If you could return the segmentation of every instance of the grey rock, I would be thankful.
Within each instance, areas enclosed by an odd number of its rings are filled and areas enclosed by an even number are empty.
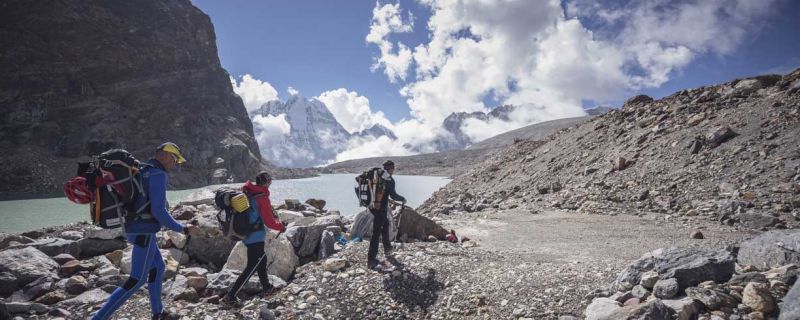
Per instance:
[[[334,252],[334,245],[336,242],[333,232],[328,230],[324,230],[322,234],[320,241],[317,260],[322,260],[327,258],[331,256]]]
[[[399,213],[400,215],[398,227],[398,235],[406,235],[410,238],[421,239],[427,239],[430,234],[440,240],[445,240],[448,231],[429,218],[419,214],[414,209],[407,207],[403,207],[403,211]]]
[[[236,242],[223,236],[216,219],[216,210],[211,207],[200,210],[203,206],[198,206],[199,211],[195,217],[198,223],[198,232],[192,236],[186,245],[185,249],[188,255],[200,263],[211,263],[218,268],[224,265]]]
[[[672,247],[658,249],[646,254],[623,270],[616,278],[614,285],[618,287],[628,286],[632,287],[640,282],[643,273],[651,270],[657,272],[662,279],[675,278],[679,285],[680,289],[696,285],[704,281],[712,280],[716,282],[725,282],[733,275],[735,267],[735,258],[731,253],[725,250],[711,250],[689,247]]]
[[[765,275],[759,272],[746,272],[748,273],[738,274],[733,276],[728,282],[729,284],[742,286],[743,287],[747,285],[747,283],[751,282],[768,283],[767,279]]]
[[[17,279],[14,275],[9,272],[0,272],[0,297],[8,297],[16,291],[17,285],[16,286]]]
[[[783,302],[779,305],[780,315],[779,320],[793,320],[800,319],[800,281],[797,281],[791,289],[782,300]]]
[[[621,305],[618,302],[608,298],[595,298],[589,305],[584,312],[584,316],[586,317],[586,320],[602,320],[611,319],[610,316],[614,314],[617,310],[621,309]]]
[[[656,297],[664,299],[668,299],[674,297],[679,291],[679,285],[676,279],[672,278],[668,278],[670,279],[658,280],[653,289],[653,293]]]
[[[318,249],[322,233],[328,226],[338,226],[343,227],[341,216],[325,216],[317,219],[310,223],[301,227],[305,229],[304,233],[303,243],[297,250],[298,257],[307,257],[309,256],[316,257],[316,253]]]
[[[639,299],[643,302],[650,294],[649,290],[640,285],[635,285],[631,292],[633,296],[634,297]]]
[[[100,304],[104,302],[109,298],[110,294],[102,289],[97,288],[89,291],[84,292],[77,296],[73,298],[62,301],[60,305],[70,306],[75,305],[93,305]]]
[[[27,245],[37,249],[51,257],[64,253],[70,254],[75,257],[80,256],[81,252],[80,247],[76,241],[63,239],[59,238],[46,238],[35,241]]]
[[[757,79],[746,79],[740,81],[735,85],[733,89],[733,93],[743,96],[746,96],[751,94],[762,88],[763,88],[763,84]]]
[[[64,231],[58,236],[61,238],[75,241],[83,238],[83,232],[79,231],[72,230],[68,231]]]
[[[706,144],[712,148],[714,148],[727,141],[739,135],[730,128],[731,127],[726,126],[722,126],[713,129],[707,133],[705,138]]]
[[[22,289],[17,291],[9,298],[13,301],[19,301],[24,302],[31,301],[51,291],[56,289],[56,282],[58,278],[48,276],[39,278],[23,287]]]
[[[704,288],[692,287],[685,290],[687,296],[696,300],[700,301],[704,306],[710,310],[718,310],[723,307],[735,308],[738,304],[738,301],[733,297],[723,292],[712,289]]]
[[[647,289],[652,289],[658,280],[659,280],[659,276],[657,272],[653,271],[649,271],[644,273],[641,275],[640,285]]]
[[[284,280],[288,280],[294,274],[294,270],[300,263],[299,258],[296,254],[293,246],[285,236],[282,235],[277,238],[268,238],[265,246],[267,254],[268,273],[275,275]]]
[[[268,305],[264,304],[259,309],[259,320],[274,320],[276,319],[275,315],[273,311],[269,309]]]
[[[303,209],[302,205],[298,199],[285,199],[284,201],[286,206],[288,210],[297,211],[299,211]]]
[[[788,264],[795,264],[800,265],[800,230],[772,230],[761,234],[752,239],[742,242],[737,257],[737,262],[741,265],[752,265],[761,268],[769,268],[782,266]]]
[[[120,239],[124,239],[124,233],[122,228],[109,229],[105,229],[96,227],[92,227],[84,231],[84,238],[97,239],[105,240]]]
[[[27,244],[33,242],[34,242],[34,240],[28,237],[23,236],[14,234],[2,233],[0,231],[0,249],[4,249],[7,248],[10,242],[18,242],[22,244]]]
[[[288,228],[284,234],[289,241],[295,248],[299,248],[302,246],[303,240],[305,236],[305,230],[307,229],[299,226],[293,226]]]
[[[675,300],[662,300],[662,303],[671,309],[676,316],[675,320],[690,320],[695,319],[702,309],[702,305],[691,298],[685,297],[684,298]]]
[[[78,241],[80,247],[81,257],[85,258],[103,255],[107,253],[112,252],[116,250],[125,249],[127,246],[127,242],[122,240],[113,239],[109,240],[98,239],[94,238],[85,238]]]
[[[672,320],[673,311],[660,300],[656,299],[648,302],[632,306],[626,306],[615,311],[606,319],[646,320]]]
[[[67,262],[72,260],[76,260],[77,259],[73,256],[69,254],[65,253],[51,257],[51,258],[59,264],[63,264]]]
[[[762,214],[754,213],[743,213],[735,217],[743,227],[755,229],[760,229],[774,227],[782,221],[776,217],[771,216]]]
[[[8,249],[0,252],[0,272],[9,272],[17,278],[17,286],[23,286],[39,278],[48,276],[55,277],[58,264],[45,254],[37,249],[32,247],[26,247],[22,248]]]
[[[43,314],[49,311],[49,307],[43,304],[30,302],[8,302],[4,304],[6,309],[9,314],[16,314],[33,312],[39,314]]]

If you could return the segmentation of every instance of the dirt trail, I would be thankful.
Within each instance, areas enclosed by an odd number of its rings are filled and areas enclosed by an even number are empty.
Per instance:
[[[712,221],[695,221],[687,225],[663,220],[664,215],[640,217],[631,215],[608,216],[604,215],[592,215],[549,210],[539,214],[531,214],[527,211],[519,210],[512,210],[493,214],[482,214],[469,217],[460,216],[454,219],[442,220],[447,229],[454,228],[459,236],[466,236],[477,241],[483,250],[500,251],[519,256],[528,262],[565,262],[563,263],[601,261],[630,262],[648,251],[667,246],[700,245],[712,247],[721,247],[750,237],[749,233],[722,226]],[[699,229],[704,235],[706,239],[690,239],[690,233]]]

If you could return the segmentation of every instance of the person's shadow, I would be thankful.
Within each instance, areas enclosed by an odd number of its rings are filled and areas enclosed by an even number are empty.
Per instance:
[[[438,300],[438,292],[444,288],[444,284],[436,279],[436,270],[432,269],[428,269],[424,278],[414,273],[403,270],[404,265],[393,258],[388,260],[403,273],[399,276],[391,276],[384,279],[384,287],[390,294],[394,300],[404,305],[411,310],[419,309],[422,313],[427,313],[429,308]]]

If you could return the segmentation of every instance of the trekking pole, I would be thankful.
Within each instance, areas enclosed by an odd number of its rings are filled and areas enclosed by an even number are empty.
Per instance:
[[[234,292],[232,296],[235,297],[238,293],[247,283],[252,276],[256,271],[258,266],[262,260],[267,256],[266,248],[256,263],[255,266],[247,276],[245,280],[239,288]],[[275,239],[277,239],[283,232],[283,230],[276,235]],[[271,265],[270,263],[267,267],[267,271]]]
[[[189,245],[192,237],[191,234],[187,234],[186,237],[186,241],[184,242],[184,246],[179,259],[177,260],[178,264],[178,265],[175,272],[172,276],[170,280],[170,287],[168,291],[167,289],[167,298],[171,295],[177,275],[178,275],[181,267],[181,261],[185,255],[188,250]],[[195,219],[190,223],[196,223]]]

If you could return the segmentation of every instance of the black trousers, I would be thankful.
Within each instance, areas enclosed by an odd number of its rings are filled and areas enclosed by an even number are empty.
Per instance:
[[[251,244],[246,244],[247,252],[247,263],[245,268],[239,276],[228,293],[228,298],[235,298],[235,295],[239,290],[252,275],[255,271],[258,274],[262,287],[265,290],[271,287],[268,276],[267,271],[266,257],[264,249],[265,245],[263,241]]]
[[[373,229],[368,252],[368,263],[372,263],[377,262],[376,255],[377,257],[379,242],[383,243],[384,252],[392,249],[391,243],[391,239],[389,239],[389,221],[387,215],[388,209],[376,210],[370,210],[370,211],[374,217],[373,224]]]

